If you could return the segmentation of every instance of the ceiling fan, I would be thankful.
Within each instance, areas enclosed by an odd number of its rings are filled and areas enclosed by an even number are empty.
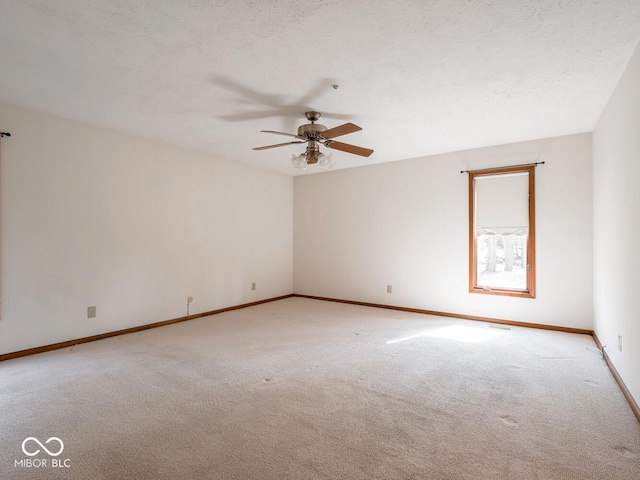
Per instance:
[[[304,116],[312,123],[301,125],[298,129],[298,134],[292,134],[269,130],[261,130],[261,132],[289,136],[299,139],[294,141],[272,145],[253,148],[253,150],[263,150],[295,144],[307,143],[306,152],[298,156],[293,156],[292,163],[296,168],[304,168],[308,165],[312,165],[318,163],[322,166],[328,166],[325,155],[320,152],[319,148],[320,144],[330,148],[366,157],[370,156],[373,152],[373,150],[344,143],[333,140],[333,138],[358,131],[363,129],[352,123],[348,123],[329,129],[326,126],[314,123],[320,118],[321,113],[314,111],[307,111]]]

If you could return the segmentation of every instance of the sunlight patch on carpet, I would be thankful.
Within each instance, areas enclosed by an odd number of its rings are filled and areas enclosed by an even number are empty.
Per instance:
[[[442,329],[424,331],[416,334],[400,337],[387,341],[387,345],[426,336],[440,338],[455,340],[470,343],[475,343],[497,337],[507,332],[503,330],[490,330],[487,328],[480,328],[457,325],[441,328]]]

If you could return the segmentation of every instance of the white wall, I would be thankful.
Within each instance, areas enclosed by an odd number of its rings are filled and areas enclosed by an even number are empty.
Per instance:
[[[640,46],[638,46],[615,90],[593,133],[594,195],[594,251],[595,331],[601,342],[607,345],[606,351],[636,401],[640,403],[640,171]],[[623,351],[618,351],[618,334],[623,336]]]
[[[2,140],[1,215],[2,300],[0,326],[0,354],[178,317],[186,315],[186,297],[192,295],[191,314],[292,293],[292,222],[293,178],[217,159],[212,156],[0,103],[0,129],[13,135]],[[87,319],[87,306],[97,305],[97,319]],[[251,282],[257,282],[257,291],[250,291]]]
[[[493,147],[313,175],[296,177],[294,187],[294,293],[304,294],[520,321],[586,329],[592,329],[592,221],[591,134],[576,135]],[[536,170],[537,299],[529,299],[468,294],[468,176],[459,170],[534,162],[548,162]],[[393,294],[386,294],[386,284],[393,285]]]

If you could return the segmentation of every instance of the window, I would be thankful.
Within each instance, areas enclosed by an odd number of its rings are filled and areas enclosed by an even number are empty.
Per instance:
[[[469,171],[469,242],[470,258],[469,291],[473,293],[514,296],[535,298],[535,211],[534,178],[535,165],[522,166],[473,171]]]

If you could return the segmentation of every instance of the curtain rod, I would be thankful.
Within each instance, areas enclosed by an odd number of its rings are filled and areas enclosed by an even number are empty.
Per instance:
[[[470,170],[464,170],[460,171],[461,175],[463,173],[471,173],[479,171],[497,170],[500,169],[517,167],[528,166],[535,166],[545,164],[545,161],[541,161],[543,162],[539,162],[524,164],[517,165],[503,166],[484,169]]]
[[[5,137],[5,136],[10,137],[11,135],[10,133],[6,132],[0,132],[0,138]]]

